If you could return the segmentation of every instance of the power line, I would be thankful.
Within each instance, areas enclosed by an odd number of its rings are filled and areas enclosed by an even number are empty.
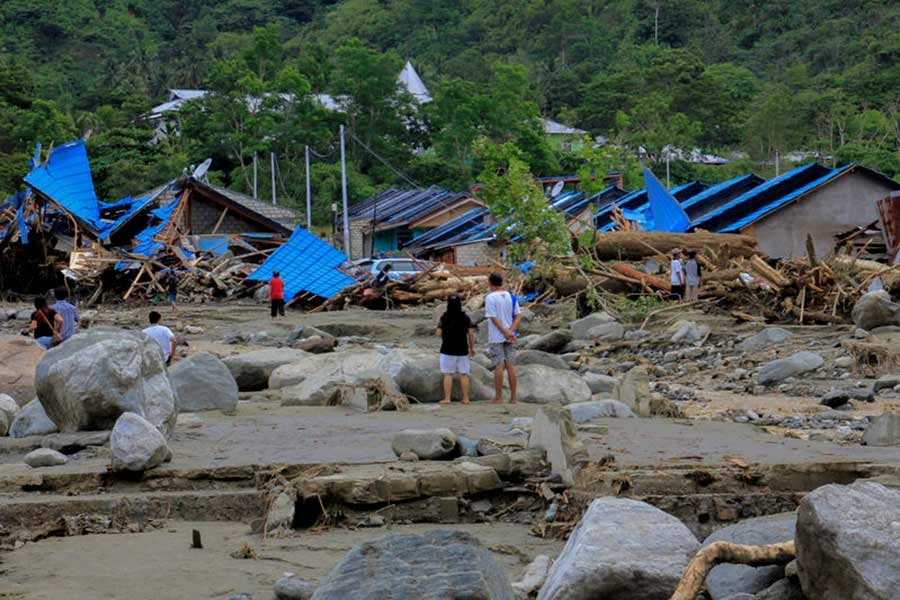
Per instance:
[[[423,186],[410,178],[391,165],[355,135],[355,134],[352,130],[348,132],[354,141],[355,141],[398,176],[411,185],[417,188],[423,188]]]

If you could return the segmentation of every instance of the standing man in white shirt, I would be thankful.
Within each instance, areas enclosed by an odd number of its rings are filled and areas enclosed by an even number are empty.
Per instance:
[[[670,265],[671,277],[670,282],[672,295],[678,300],[682,300],[685,295],[685,278],[684,271],[681,259],[682,254],[680,249],[677,248],[672,251],[672,259]]]
[[[511,293],[503,289],[503,279],[500,274],[492,273],[489,277],[490,292],[485,299],[485,316],[488,320],[488,349],[494,370],[495,396],[491,403],[502,403],[503,373],[507,373],[510,389],[510,403],[516,403],[517,382],[515,365],[516,359],[516,332],[521,318],[518,303]]]
[[[169,328],[159,324],[161,319],[161,314],[153,310],[149,315],[150,326],[144,329],[143,333],[158,343],[163,352],[165,363],[169,365],[176,348],[176,339],[173,333]]]

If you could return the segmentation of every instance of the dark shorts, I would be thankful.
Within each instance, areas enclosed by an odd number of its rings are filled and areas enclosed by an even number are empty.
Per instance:
[[[681,285],[671,285],[671,295],[678,299],[683,299],[685,296],[685,286]]]
[[[171,293],[168,296],[170,304],[171,303],[175,303],[177,298],[177,294]]]

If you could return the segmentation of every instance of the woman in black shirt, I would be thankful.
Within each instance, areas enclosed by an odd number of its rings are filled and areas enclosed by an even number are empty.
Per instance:
[[[452,385],[454,374],[459,374],[463,404],[469,404],[469,380],[470,366],[469,357],[474,355],[474,347],[475,339],[474,332],[475,326],[462,308],[461,298],[457,295],[452,295],[448,298],[446,311],[440,318],[437,335],[442,341],[440,352],[440,368],[443,378],[444,399],[441,404],[449,404],[451,400]]]
[[[63,324],[63,318],[52,309],[47,306],[47,300],[43,297],[35,297],[34,304],[36,310],[32,313],[30,327],[22,332],[25,334],[32,332],[36,340],[44,349],[48,349],[61,341],[60,335],[60,331]]]

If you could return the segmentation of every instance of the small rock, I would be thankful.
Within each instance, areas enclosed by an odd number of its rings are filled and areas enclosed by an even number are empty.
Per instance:
[[[34,468],[54,466],[65,465],[68,461],[68,457],[58,451],[47,448],[39,448],[25,455],[24,462]]]
[[[835,368],[842,369],[849,369],[853,366],[854,362],[853,358],[848,356],[843,356],[835,359],[833,364]]]
[[[573,467],[589,458],[584,444],[579,440],[575,425],[568,411],[557,405],[548,405],[539,409],[536,413],[528,443],[528,448],[542,448],[546,453],[546,460],[550,465],[552,472],[558,474],[564,483],[571,485],[574,481]]]
[[[119,417],[114,426],[110,438],[110,447],[112,455],[112,466],[113,470],[140,472],[153,468],[171,459],[171,452],[168,447],[165,438],[160,431],[144,418],[134,413],[126,412]]]
[[[520,580],[512,584],[513,590],[523,597],[528,598],[540,590],[546,580],[553,563],[553,561],[547,555],[539,555],[527,566]]]
[[[610,342],[622,340],[625,334],[625,330],[623,326],[616,322],[611,322],[598,325],[591,328],[588,332],[589,339],[604,342]]]
[[[574,339],[581,340],[586,340],[591,339],[590,330],[595,327],[601,325],[615,322],[615,319],[606,312],[598,312],[588,315],[581,319],[571,322],[569,326],[572,332]]]
[[[538,350],[533,350],[527,349],[518,353],[517,358],[517,364],[522,366],[535,364],[544,366],[550,368],[561,370],[569,370],[568,364],[564,358],[558,355]]]
[[[669,340],[673,343],[681,343],[690,344],[698,342],[705,338],[710,333],[710,328],[705,325],[699,325],[694,322],[681,320],[675,323],[671,329],[675,331]]]
[[[592,394],[605,393],[612,393],[619,382],[618,378],[591,372],[589,371],[581,375],[590,390]]]
[[[280,529],[291,529],[293,522],[296,508],[296,504],[294,496],[286,491],[281,491],[275,497],[266,516],[265,529],[267,533]]]
[[[407,452],[411,452],[422,460],[432,460],[451,457],[456,449],[457,445],[457,435],[448,429],[441,428],[432,430],[404,430],[396,434],[392,441],[392,449],[399,458]]]
[[[264,344],[270,341],[271,338],[267,331],[260,331],[252,334],[249,341],[253,344]]]
[[[186,325],[184,328],[184,332],[188,334],[200,334],[204,333],[204,329],[202,327],[191,325]]]
[[[651,335],[649,331],[643,330],[632,330],[634,331],[629,331],[624,334],[624,339],[627,341],[639,341],[643,340],[647,338]]]
[[[399,460],[406,462],[418,462],[419,460],[418,455],[410,451],[406,451],[399,455]]]
[[[854,332],[854,338],[859,339],[863,339],[868,338],[870,334],[865,330],[860,328],[856,328]]]
[[[598,418],[631,418],[636,416],[629,407],[623,403],[615,400],[600,400],[596,401],[583,402],[570,404],[565,407],[572,417],[575,423],[585,423]]]
[[[526,349],[539,350],[546,352],[555,353],[559,351],[567,345],[573,338],[573,333],[569,330],[561,329],[557,329],[539,337],[533,340],[526,345]]]
[[[274,585],[274,592],[276,600],[310,600],[315,590],[313,585],[303,580],[284,577],[276,581]]]
[[[890,375],[885,375],[878,378],[873,385],[873,391],[876,393],[883,389],[895,388],[900,385],[900,374],[888,374]]]
[[[461,456],[478,457],[477,444],[475,441],[463,436],[457,436],[457,443],[459,450],[459,455]]]
[[[773,327],[769,327],[742,341],[739,345],[739,349],[744,352],[756,351],[784,341],[794,335],[788,331],[781,328]]]
[[[868,331],[880,327],[900,324],[900,305],[892,302],[888,293],[884,291],[865,293],[855,304],[851,312],[851,317],[858,328]]]

